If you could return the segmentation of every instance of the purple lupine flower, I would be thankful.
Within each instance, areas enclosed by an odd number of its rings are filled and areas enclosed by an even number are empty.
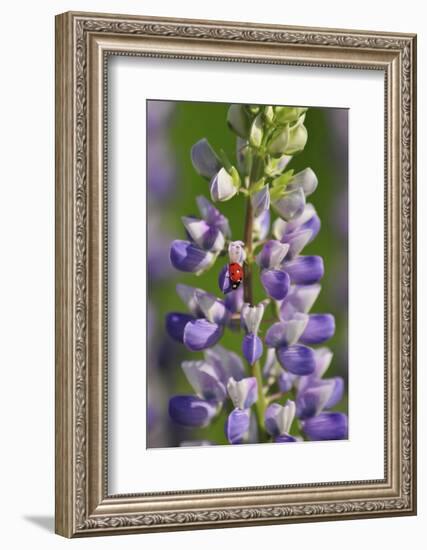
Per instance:
[[[203,250],[191,242],[182,240],[173,240],[170,251],[170,259],[173,266],[180,271],[189,272],[200,274],[211,266],[215,260],[215,255],[211,252]]]
[[[216,405],[198,397],[190,395],[178,395],[171,398],[169,402],[169,414],[172,419],[179,424],[190,427],[203,427],[208,425],[217,412],[217,407]]]
[[[282,406],[276,403],[271,404],[265,411],[265,427],[268,433],[273,436],[273,442],[295,442],[297,439],[289,434],[291,426],[295,416],[295,403],[289,399],[284,406]]]
[[[204,316],[209,322],[214,323],[221,325],[226,324],[229,316],[229,312],[225,305],[224,301],[218,298],[212,294],[204,291],[196,290],[196,299],[198,303],[198,307]]]
[[[219,252],[224,248],[225,240],[223,233],[215,226],[210,226],[206,221],[198,219],[197,217],[186,216],[181,218],[187,233],[193,242],[202,249],[214,252]]]
[[[186,324],[183,334],[183,342],[190,351],[201,351],[216,344],[222,336],[223,332],[223,328],[215,323],[210,322],[205,319],[197,319]]]
[[[208,200],[200,195],[197,200],[202,219],[191,216],[182,217],[182,220],[188,236],[192,241],[178,240],[173,241],[170,250],[170,261],[175,268],[181,271],[199,274],[208,269],[214,264],[218,255],[224,247],[225,239],[230,233],[228,221]]]
[[[226,349],[220,345],[217,345],[204,351],[205,361],[212,365],[215,370],[216,370],[218,378],[226,385],[229,379],[232,378],[237,381],[239,381],[244,377],[245,371],[242,359],[239,355]]]
[[[182,369],[188,381],[197,395],[182,395],[171,397],[169,404],[169,414],[174,421],[185,426],[196,427],[206,427],[220,411],[227,396],[234,381],[234,398],[239,405],[250,407],[256,398],[256,380],[255,387],[251,378],[244,378],[244,368],[240,357],[220,346],[216,346],[204,351],[204,360],[186,361],[182,362]]]
[[[260,358],[263,352],[263,347],[261,339],[257,335],[264,312],[264,304],[261,303],[256,306],[250,306],[249,304],[245,303],[242,308],[241,313],[241,323],[247,334],[246,335],[243,340],[242,348],[243,354],[247,361],[252,365]]]
[[[293,318],[296,313],[308,313],[315,302],[320,292],[321,287],[318,283],[313,285],[305,285],[301,286],[297,285],[292,285],[285,299],[281,303],[279,312],[281,320],[285,321]]]
[[[248,436],[250,428],[251,414],[250,407],[256,402],[258,389],[256,378],[251,377],[249,378],[244,378],[239,381],[230,378],[227,385],[227,389],[230,397],[235,407],[228,417],[225,426],[225,432],[228,439],[231,444],[242,443]]]
[[[202,289],[182,284],[177,284],[176,289],[177,293],[190,312],[197,317],[202,317],[203,314],[199,306],[198,297],[201,295],[199,294],[204,292]]]
[[[188,235],[196,245],[205,250],[216,252],[220,252],[224,249],[225,239],[231,235],[228,219],[220,213],[204,196],[198,196],[196,200],[202,219],[191,216],[183,217],[182,220]]]
[[[247,361],[252,365],[260,358],[263,352],[263,347],[261,339],[255,334],[249,333],[244,337],[242,347],[243,354]]]
[[[268,346],[276,349],[277,360],[286,372],[300,376],[306,376],[315,372],[316,366],[316,352],[309,345],[322,342],[332,336],[334,331],[334,320],[332,315],[308,315],[309,311],[320,291],[320,285],[302,286],[294,285],[280,305],[280,313],[281,321],[273,324],[268,330],[265,337],[265,341]]]
[[[324,411],[334,407],[342,398],[344,390],[344,380],[340,377],[335,377],[327,379],[322,378],[330,364],[333,354],[328,348],[319,348],[315,350],[315,357],[316,365],[314,371],[310,376],[302,377],[297,384],[297,397],[296,402],[298,419],[305,420],[318,415]]]
[[[245,439],[249,434],[251,418],[251,413],[249,409],[243,410],[236,408],[231,412],[226,421],[225,428],[225,433],[228,440],[231,444],[236,444],[243,443]]]
[[[273,230],[274,236],[280,241],[289,245],[289,250],[287,256],[288,259],[292,259],[301,253],[305,245],[311,242],[319,232],[321,224],[320,220],[312,204],[306,204],[304,210],[301,215],[289,222],[287,222],[278,217],[274,223]]]
[[[225,307],[232,313],[239,313],[243,305],[243,286],[241,285],[236,289],[230,288],[224,299]],[[223,271],[225,275],[227,267]]]
[[[269,240],[264,246],[262,250],[257,257],[256,260],[261,269],[261,282],[267,294],[272,298],[276,300],[283,300],[288,292],[290,284],[290,276],[282,268],[284,261],[289,249],[289,245],[273,240]]]
[[[203,350],[216,344],[222,336],[223,332],[224,326],[228,321],[230,313],[226,307],[224,301],[205,291],[196,290],[195,297],[199,310],[204,317],[189,321],[184,328],[183,335],[183,342],[190,350],[195,351]]]
[[[193,166],[198,173],[205,178],[210,179],[221,169],[221,163],[218,157],[206,138],[205,137],[192,146],[191,153],[191,158]]]
[[[288,346],[282,346],[277,349],[277,357],[279,362],[282,367],[293,374],[299,375],[301,376],[311,374],[315,368],[315,355],[312,348],[299,344]]]
[[[308,322],[300,339],[303,344],[318,344],[330,339],[335,334],[335,318],[330,314],[312,314],[308,316]]]
[[[248,409],[257,401],[257,382],[255,377],[244,378],[238,381],[237,381],[231,376],[227,384],[227,390],[235,408],[242,409]]]
[[[337,412],[324,412],[303,422],[303,429],[311,441],[312,440],[338,440],[347,439],[348,435],[348,419],[346,414]]]
[[[281,267],[289,249],[289,245],[281,243],[280,241],[274,240],[270,240],[263,246],[262,250],[257,257],[256,260],[261,269],[268,269],[277,268]]]
[[[289,275],[292,284],[307,285],[311,285],[318,282],[324,276],[324,268],[323,259],[319,256],[299,256],[294,259],[285,263],[283,267],[284,271]]]
[[[209,226],[214,227],[220,230],[225,237],[230,237],[231,233],[228,219],[203,196],[198,196],[196,200],[200,214]]]
[[[290,346],[296,344],[305,331],[309,317],[307,314],[300,313],[296,313],[292,319],[275,323],[268,328],[265,338],[266,345],[272,348],[277,348],[285,346]]]
[[[226,395],[226,389],[222,381],[219,379],[217,371],[213,365],[206,361],[184,361],[182,364],[182,368],[186,376],[188,381],[198,396],[207,400],[207,401],[222,402]]]
[[[273,226],[273,233],[276,239],[280,240],[281,242],[288,243],[290,238],[301,232],[310,231],[311,233],[309,241],[310,243],[317,235],[321,226],[321,222],[313,205],[309,203],[307,203],[301,215],[290,221],[286,221],[280,218],[277,218]]]
[[[185,285],[177,285],[177,291],[180,296],[190,311],[192,315],[176,312],[167,315],[166,320],[166,328],[169,335],[176,340],[185,344],[188,349],[192,351],[201,351],[216,344],[222,336],[224,328],[229,319],[230,312],[225,305],[224,301],[205,291]]]
[[[290,283],[290,279],[289,275],[285,272],[279,269],[271,269],[265,270],[261,273],[261,281],[264,288],[268,295],[272,298],[276,300],[280,300],[284,299],[289,289]]]
[[[194,316],[185,313],[175,312],[169,312],[166,317],[166,329],[169,336],[178,342],[183,343],[183,339],[184,331],[186,324],[190,321],[195,320]]]
[[[221,292],[227,295],[227,294],[232,293],[233,289],[234,291],[238,290],[232,288],[232,284],[230,279],[228,265],[224,265],[219,273],[218,280],[218,285]]]
[[[318,415],[325,407],[334,392],[336,383],[332,378],[331,380],[322,380],[305,388],[304,391],[298,392],[297,401],[297,416],[302,420]]]

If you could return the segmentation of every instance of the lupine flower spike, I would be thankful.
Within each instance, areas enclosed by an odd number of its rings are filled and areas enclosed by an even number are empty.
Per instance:
[[[309,440],[346,439],[348,430],[348,420],[345,414],[333,410],[343,397],[344,381],[341,377],[324,378],[334,354],[324,345],[335,333],[335,319],[330,313],[309,313],[321,290],[320,282],[324,274],[324,263],[319,255],[303,255],[304,247],[314,240],[322,226],[314,205],[305,200],[315,192],[319,182],[313,170],[308,167],[296,173],[289,166],[294,155],[303,151],[309,135],[305,126],[306,108],[246,105],[230,105],[227,118],[228,127],[236,134],[236,157],[234,162],[213,149],[205,137],[201,139],[191,149],[191,160],[196,171],[208,184],[196,200],[200,216],[188,215],[182,217],[186,237],[172,242],[170,252],[171,265],[180,271],[200,274],[201,288],[178,284],[177,291],[187,310],[170,312],[166,318],[166,329],[171,338],[185,346],[190,358],[180,363],[192,393],[173,396],[169,403],[169,414],[174,422],[192,428],[205,428],[226,410],[224,430],[226,440],[231,444],[263,442],[288,443]],[[218,208],[218,202],[246,200],[246,216],[238,235],[232,235],[228,221]],[[228,254],[227,262],[218,268],[219,297],[202,289],[203,274]],[[219,344],[226,330],[236,331],[236,318],[242,334],[240,354],[225,348]],[[258,276],[266,297],[258,303],[253,303],[253,279]],[[208,437],[193,441],[187,437],[183,445],[215,444]]]

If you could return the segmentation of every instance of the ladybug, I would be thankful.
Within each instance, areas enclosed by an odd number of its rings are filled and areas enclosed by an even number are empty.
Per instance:
[[[229,276],[231,283],[232,289],[234,290],[238,288],[243,279],[244,271],[243,272],[243,268],[239,263],[233,262],[235,263],[230,263],[228,267]]]

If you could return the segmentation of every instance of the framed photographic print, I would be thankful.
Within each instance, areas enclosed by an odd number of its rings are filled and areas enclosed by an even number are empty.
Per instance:
[[[415,180],[416,36],[408,34],[305,28],[67,12],[56,17],[56,532],[67,537],[416,514],[416,341]]]

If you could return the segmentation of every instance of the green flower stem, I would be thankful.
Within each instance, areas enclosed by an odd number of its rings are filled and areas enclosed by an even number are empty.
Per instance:
[[[257,419],[258,423],[259,431],[260,438],[262,439],[267,435],[265,434],[264,421],[265,411],[268,405],[266,397],[263,390],[263,382],[260,364],[257,360],[252,367],[252,375],[256,378],[257,382],[258,390],[258,398],[256,404]]]
[[[246,249],[247,257],[245,264],[243,286],[244,284],[244,301],[252,306],[253,306],[252,274],[253,248],[253,219],[254,217],[251,199],[249,196],[247,199],[245,224],[244,233],[244,240]]]
[[[272,403],[270,402],[276,401],[282,398],[285,394],[284,392],[278,392],[270,395],[266,395],[265,398],[266,402],[267,400],[267,403]]]
[[[255,250],[261,246],[263,246],[267,243],[269,239],[266,239],[258,241],[253,244],[253,249]]]

